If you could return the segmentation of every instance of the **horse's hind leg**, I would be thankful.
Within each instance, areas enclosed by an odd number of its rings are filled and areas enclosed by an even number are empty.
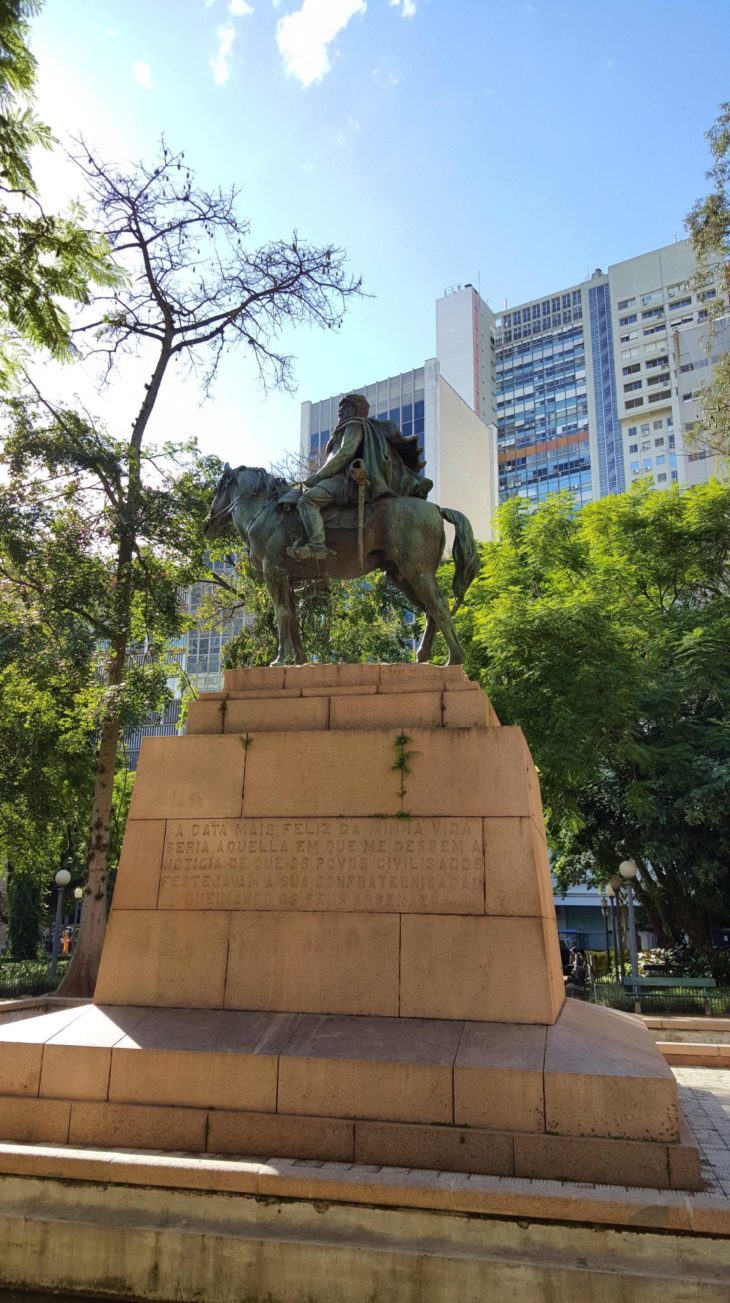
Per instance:
[[[432,573],[422,571],[408,576],[406,581],[417,602],[423,609],[427,616],[426,628],[417,653],[418,662],[424,662],[430,658],[436,631],[441,632],[446,642],[449,654],[448,664],[461,664],[463,660],[463,653],[455,632],[447,601],[443,595]]]
[[[303,663],[306,659],[301,639],[298,620],[290,578],[286,570],[264,564],[264,577],[274,610],[274,614],[278,632],[278,649],[277,656],[272,665]]]

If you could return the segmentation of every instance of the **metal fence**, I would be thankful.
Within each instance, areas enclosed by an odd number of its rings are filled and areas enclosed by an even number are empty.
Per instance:
[[[642,988],[639,994],[642,1013],[647,1015],[730,1016],[730,988],[702,989],[683,987],[682,979],[678,977],[676,986],[653,990]],[[568,995],[574,998],[582,998],[594,1003],[633,1013],[635,1002],[633,994],[620,984],[598,981],[585,991],[568,990]]]
[[[0,1000],[49,994],[56,990],[68,967],[68,961],[59,961],[56,979],[51,980],[49,973],[49,964],[42,962],[18,961],[19,962],[6,961],[0,965]]]

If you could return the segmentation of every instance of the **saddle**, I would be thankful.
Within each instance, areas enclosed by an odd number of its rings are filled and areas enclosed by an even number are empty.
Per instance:
[[[331,529],[358,530],[358,506],[356,501],[342,504],[333,504],[320,510],[325,528]],[[364,525],[367,529],[372,521],[373,504],[365,501]]]

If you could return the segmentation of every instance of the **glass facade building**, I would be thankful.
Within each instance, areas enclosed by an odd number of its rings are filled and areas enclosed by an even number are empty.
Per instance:
[[[593,491],[589,442],[585,336],[582,297],[580,288],[505,312],[496,322],[496,362],[497,428],[500,500],[518,496],[533,505],[559,490],[571,490],[580,504],[591,500]]]
[[[425,368],[421,367],[373,384],[359,387],[352,391],[363,394],[369,403],[371,416],[377,419],[394,421],[406,437],[415,435],[418,439],[421,455],[425,458]],[[309,461],[318,464],[324,459],[324,451],[337,422],[339,396],[311,403],[307,449]]]

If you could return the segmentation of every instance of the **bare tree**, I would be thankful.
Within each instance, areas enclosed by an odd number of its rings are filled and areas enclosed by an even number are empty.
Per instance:
[[[236,213],[236,189],[207,190],[198,186],[182,153],[172,153],[163,140],[157,162],[151,167],[141,163],[127,171],[105,164],[81,141],[76,160],[85,176],[101,230],[125,279],[94,298],[88,317],[75,328],[75,343],[89,355],[100,355],[109,374],[126,353],[149,359],[150,370],[123,454],[108,479],[115,517],[114,614],[107,669],[109,707],[101,727],[96,760],[95,789],[88,848],[88,872],[84,918],[71,968],[62,988],[65,994],[91,994],[95,984],[106,922],[105,911],[113,784],[121,726],[113,701],[124,679],[132,628],[132,611],[139,558],[138,539],[145,508],[142,449],[146,430],[171,362],[179,358],[196,375],[204,394],[209,394],[225,349],[234,344],[245,344],[265,386],[292,388],[292,359],[279,347],[283,328],[300,323],[331,329],[340,325],[349,299],[361,292],[360,281],[347,274],[343,249],[313,246],[296,235],[249,249],[249,223]]]

